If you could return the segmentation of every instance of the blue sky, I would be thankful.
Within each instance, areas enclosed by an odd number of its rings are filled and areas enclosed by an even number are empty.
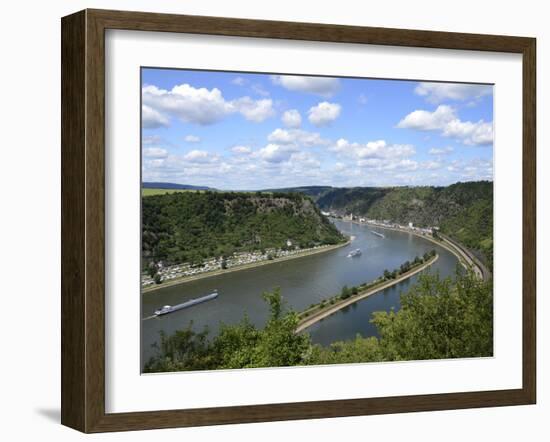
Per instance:
[[[488,85],[368,79],[317,77],[143,68],[142,73],[142,181],[156,181],[209,186],[221,189],[250,190],[307,185],[358,186],[447,185],[458,181],[493,180],[493,87]]]

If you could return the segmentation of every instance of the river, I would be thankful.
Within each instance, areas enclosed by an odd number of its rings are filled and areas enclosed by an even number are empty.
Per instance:
[[[163,316],[142,321],[142,361],[146,360],[155,353],[151,345],[158,340],[161,329],[169,334],[178,329],[186,328],[192,320],[194,330],[201,331],[206,325],[212,335],[217,333],[221,322],[232,324],[239,322],[246,313],[253,324],[262,327],[268,316],[268,307],[262,298],[262,293],[279,287],[287,305],[298,311],[331,295],[339,293],[344,285],[353,286],[378,278],[385,269],[393,270],[404,262],[435,248],[440,257],[438,261],[427,270],[445,276],[454,274],[458,259],[447,250],[427,240],[409,233],[380,229],[338,220],[334,223],[344,234],[355,236],[350,245],[323,253],[198,280],[142,294],[142,317],[146,318],[162,305],[173,305],[210,293],[216,288],[220,294],[217,299]],[[369,321],[374,311],[399,309],[399,295],[418,279],[418,274],[408,280],[358,302],[308,328],[306,332],[310,334],[313,342],[325,345],[335,341],[353,339],[358,333],[364,336],[376,336],[376,329]],[[360,257],[347,258],[349,251],[360,247],[362,253]],[[374,235],[371,229],[384,234],[384,238]]]

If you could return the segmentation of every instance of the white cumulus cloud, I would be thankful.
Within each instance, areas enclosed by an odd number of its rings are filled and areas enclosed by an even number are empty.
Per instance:
[[[328,149],[348,158],[352,159],[359,168],[374,170],[380,172],[396,170],[402,172],[409,172],[418,169],[419,165],[417,161],[410,158],[417,152],[412,145],[404,144],[389,144],[384,140],[376,140],[365,143],[350,142],[342,137],[333,145]]]
[[[202,150],[192,150],[182,157],[186,161],[192,163],[212,163],[217,161],[218,157],[209,153],[209,152]]]
[[[268,142],[284,145],[291,145],[307,147],[328,145],[330,141],[322,138],[320,134],[315,132],[310,132],[299,129],[285,129],[280,128],[276,129],[268,135]]]
[[[302,118],[300,113],[299,111],[295,109],[291,109],[284,112],[281,119],[283,123],[286,127],[293,128],[298,128],[300,127],[302,122]]]
[[[263,160],[269,163],[280,163],[289,160],[294,150],[286,146],[279,146],[281,145],[271,143],[266,146],[258,151],[258,157]]]
[[[431,155],[446,155],[451,153],[454,151],[453,147],[449,146],[448,147],[440,148],[431,148],[428,153]]]
[[[421,82],[415,89],[416,94],[425,97],[428,102],[435,104],[448,100],[466,101],[467,100],[477,100],[484,96],[492,94],[492,86],[490,85],[469,84],[457,83],[441,83]]]
[[[416,152],[412,145],[404,144],[389,144],[384,140],[380,140],[370,141],[366,143],[350,142],[348,140],[341,138],[334,145],[329,148],[332,151],[340,153],[360,159],[371,158],[399,158],[413,156]]]
[[[423,110],[415,110],[403,118],[397,125],[398,128],[405,128],[426,131],[439,131],[443,136],[461,140],[464,144],[471,145],[487,145],[492,143],[493,139],[493,127],[492,122],[487,122],[480,120],[477,122],[461,121],[453,108],[447,105],[439,105],[434,112]]]
[[[235,109],[244,116],[247,120],[259,123],[274,115],[273,103],[271,99],[266,99],[254,100],[249,97],[243,97],[231,102]]]
[[[433,170],[440,169],[442,166],[443,168],[443,163],[440,161],[426,161],[420,164],[423,169],[429,170]]]
[[[190,143],[198,143],[201,141],[200,137],[193,135],[188,135],[184,137],[184,141]]]
[[[270,77],[274,84],[279,85],[289,90],[315,94],[327,98],[331,97],[339,90],[340,86],[338,78],[322,77],[296,76],[292,75],[275,75]]]
[[[238,145],[231,148],[231,151],[236,154],[241,155],[248,155],[252,152],[251,147]]]
[[[146,105],[142,105],[142,124],[143,128],[150,129],[154,128],[165,127],[169,125],[169,121],[168,118],[156,110]]]
[[[171,114],[185,122],[206,125],[214,123],[233,113],[241,113],[248,121],[260,122],[274,115],[273,102],[268,99],[254,100],[247,96],[229,101],[225,100],[221,91],[217,88],[210,89],[204,88],[195,88],[188,84],[175,85],[171,90],[161,89],[153,85],[147,85],[142,88],[142,99],[144,104],[157,111]]]
[[[311,123],[316,126],[327,126],[339,117],[342,107],[336,103],[332,103],[324,101],[319,103],[315,106],[310,108],[308,112],[308,118]]]
[[[474,158],[469,160],[456,160],[446,167],[447,171],[457,175],[457,178],[465,180],[493,180],[493,163],[492,159]]]
[[[421,130],[439,130],[444,128],[446,124],[450,123],[454,119],[456,119],[456,114],[452,107],[445,105],[439,105],[436,110],[432,112],[424,110],[416,110],[410,113],[398,123],[397,128],[405,128]]]
[[[167,150],[163,148],[157,147],[149,147],[143,149],[143,156],[149,158],[165,158],[168,154]]]
[[[291,154],[289,161],[289,166],[292,167],[295,174],[304,170],[313,169],[318,169],[321,164],[319,160],[310,152],[297,152]]]
[[[244,78],[239,76],[237,77],[235,77],[231,82],[232,84],[240,86],[244,86],[247,82],[248,81]]]
[[[493,124],[482,120],[475,123],[467,121],[465,122],[455,119],[448,123],[443,130],[443,135],[448,137],[461,139],[466,145],[487,145],[493,143]]]

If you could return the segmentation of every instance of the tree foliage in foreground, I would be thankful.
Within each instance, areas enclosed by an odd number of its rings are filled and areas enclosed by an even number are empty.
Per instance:
[[[220,332],[211,342],[206,339],[207,330],[197,333],[192,330],[192,323],[186,330],[177,332],[171,336],[161,335],[161,342],[158,348],[158,355],[150,360],[145,367],[145,372],[157,372],[190,370],[227,369],[284,366],[292,366],[301,364],[306,353],[311,346],[309,335],[295,333],[298,322],[297,314],[292,311],[285,311],[283,299],[278,289],[271,293],[264,293],[264,298],[270,307],[270,315],[266,326],[261,330],[257,329],[246,316],[238,325],[222,325]]]
[[[396,312],[375,312],[371,320],[378,330],[379,338],[358,336],[353,340],[334,343],[327,347],[312,344],[308,333],[298,334],[294,332],[298,323],[297,313],[284,309],[284,303],[279,291],[263,294],[270,308],[270,317],[264,329],[257,329],[246,316],[238,325],[222,325],[219,335],[209,340],[207,329],[199,333],[193,331],[191,326],[170,336],[162,334],[157,354],[145,366],[145,372],[197,370],[327,364],[491,356],[493,352],[493,312],[492,281],[486,282],[476,279],[473,274],[463,274],[457,270],[456,278],[442,278],[437,274],[420,275],[419,282],[401,297],[401,309]]]
[[[401,296],[401,309],[396,312],[375,312],[371,321],[375,324],[380,338],[364,338],[358,335],[355,340],[335,343],[328,347],[315,346],[309,362],[314,364],[437,359],[492,356],[493,352],[493,317],[492,282],[481,282],[470,274],[466,275],[458,274],[453,282],[450,278],[442,279],[437,275],[421,275],[419,281],[408,293]]]

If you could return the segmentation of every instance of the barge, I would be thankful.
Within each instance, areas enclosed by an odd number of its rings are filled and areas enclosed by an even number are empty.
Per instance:
[[[154,314],[155,316],[159,316],[174,312],[180,310],[191,307],[198,304],[212,300],[218,297],[219,295],[217,291],[214,291],[213,293],[206,295],[202,297],[190,300],[173,306],[167,305],[164,306],[155,311]]]

